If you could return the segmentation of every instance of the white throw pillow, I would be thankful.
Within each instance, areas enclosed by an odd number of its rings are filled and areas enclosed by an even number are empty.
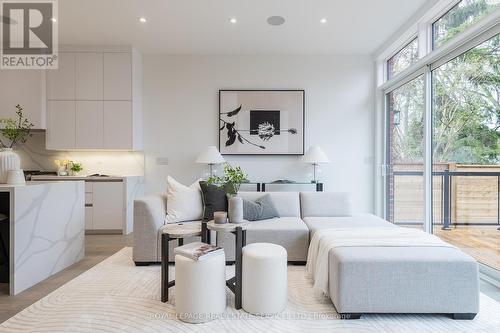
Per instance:
[[[167,181],[167,214],[165,220],[166,223],[174,223],[186,221],[201,220],[203,216],[203,205],[200,187],[199,186],[199,181],[197,181],[188,187],[178,182],[172,177],[168,176]]]

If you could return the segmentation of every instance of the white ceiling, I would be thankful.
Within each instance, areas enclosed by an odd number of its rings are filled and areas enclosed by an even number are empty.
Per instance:
[[[428,0],[59,0],[59,43],[64,44],[107,45],[133,45],[145,53],[198,54],[371,54]],[[286,23],[278,27],[269,26],[265,20],[271,15],[280,15],[286,18]],[[137,21],[141,15],[149,20],[144,24]],[[232,16],[239,21],[235,24],[228,23]],[[319,22],[322,17],[329,21],[324,25]]]

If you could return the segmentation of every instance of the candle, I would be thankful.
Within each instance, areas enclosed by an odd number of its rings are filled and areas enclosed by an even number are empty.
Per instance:
[[[214,222],[217,224],[223,224],[227,223],[227,212],[221,211],[216,211],[218,212],[214,212]]]

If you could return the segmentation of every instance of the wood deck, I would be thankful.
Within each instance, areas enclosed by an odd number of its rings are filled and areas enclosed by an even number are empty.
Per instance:
[[[456,246],[482,263],[498,270],[500,270],[500,230],[497,229],[498,225],[494,226],[458,226],[454,227],[450,230],[442,230],[440,226],[436,226],[434,229],[434,234],[446,241]]]

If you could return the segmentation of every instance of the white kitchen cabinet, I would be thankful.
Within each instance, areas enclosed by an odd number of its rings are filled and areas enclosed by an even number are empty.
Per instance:
[[[68,53],[60,52],[59,54],[58,69],[51,69],[46,71],[47,87],[47,100],[69,100],[74,101],[76,97],[75,92],[75,86],[76,82],[75,77],[75,73],[76,57],[75,53]]]
[[[2,70],[0,74],[0,118],[10,118],[14,119],[17,118],[15,105],[19,104],[23,108],[23,112],[28,119],[33,123],[35,129],[46,129],[46,109],[45,76],[45,72],[41,70]]]
[[[75,140],[75,148],[80,149],[100,149],[103,145],[103,101],[76,101],[76,117]]]
[[[89,206],[86,206],[85,209],[85,230],[92,230],[94,229],[93,224],[93,207]]]
[[[132,106],[130,101],[104,101],[104,138],[103,147],[106,149],[132,149],[133,140],[132,127]]]
[[[108,53],[104,53],[104,100],[116,101],[119,100],[124,100],[128,101],[132,100],[132,53]]]
[[[133,230],[133,218],[134,200],[144,195],[144,177],[140,176],[87,177],[83,176],[64,176],[42,175],[33,175],[32,180],[38,182],[71,181],[77,181],[81,180],[85,181],[85,229],[88,234],[130,234]]]
[[[75,78],[76,100],[85,100],[98,101],[103,99],[103,54],[95,52],[83,52],[79,53],[76,53],[76,58],[75,68],[76,74]]]
[[[47,108],[47,126],[46,143],[47,149],[71,149],[75,148],[75,105],[75,101],[48,101]]]
[[[47,131],[55,134],[47,142],[47,148],[55,150],[78,149],[135,150],[142,150],[142,59],[139,53],[129,48],[120,48],[104,47],[100,50],[95,48],[89,49],[78,48],[60,51],[60,60],[58,73],[47,72],[47,86],[48,104],[52,101],[61,101],[70,100],[75,102],[75,120],[66,117],[47,125]],[[59,144],[58,140],[66,138],[71,130],[75,135],[73,147],[66,141]],[[67,122],[64,127],[62,123],[65,119]],[[64,133],[55,133],[62,130]],[[73,88],[73,93],[68,92]]]
[[[124,211],[124,195],[123,182],[94,182],[92,195],[93,207],[92,217],[93,223],[93,230],[122,230],[124,227],[123,219]]]

